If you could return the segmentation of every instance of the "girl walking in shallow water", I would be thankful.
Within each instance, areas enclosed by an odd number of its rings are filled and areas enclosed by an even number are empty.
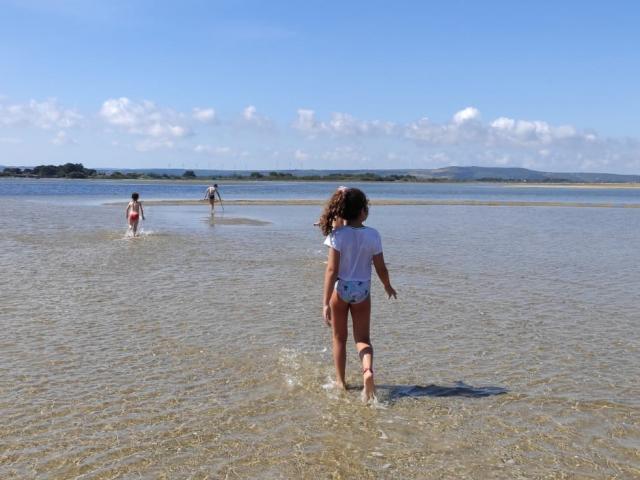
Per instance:
[[[370,338],[370,325],[371,303],[370,299],[371,265],[373,264],[389,298],[396,297],[396,292],[391,285],[388,272],[384,260],[380,235],[375,229],[362,225],[368,215],[368,200],[364,192],[356,188],[339,187],[329,200],[320,218],[319,225],[326,238],[324,244],[329,247],[328,259],[324,282],[323,317],[328,326],[332,326],[333,340],[333,355],[336,372],[336,383],[341,389],[346,389],[345,379],[347,327],[349,311],[352,318],[354,341],[362,364],[363,384],[362,398],[365,402],[374,399],[375,390],[373,364],[373,350]]]
[[[133,237],[137,236],[137,232],[140,215],[144,221],[145,217],[144,216],[144,211],[141,202],[139,202],[139,193],[133,192],[131,197],[132,199],[127,206],[125,214],[128,222],[129,228],[133,233]]]

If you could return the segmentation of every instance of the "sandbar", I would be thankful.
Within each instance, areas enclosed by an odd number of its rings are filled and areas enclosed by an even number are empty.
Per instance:
[[[523,182],[513,183],[506,182],[499,184],[507,187],[524,188],[532,187],[535,188],[560,188],[583,189],[640,189],[640,183],[527,183]]]
[[[382,206],[485,206],[508,207],[564,207],[587,208],[640,208],[640,203],[580,202],[540,201],[461,200],[433,200],[411,199],[381,199],[379,200],[371,200],[371,205]],[[325,204],[325,200],[305,199],[261,199],[257,200],[242,199],[238,200],[225,200],[223,205],[230,206],[321,206]],[[207,200],[173,200],[151,200],[143,201],[144,205],[155,206],[178,206],[209,205]],[[112,202],[105,205],[126,205],[126,202]]]

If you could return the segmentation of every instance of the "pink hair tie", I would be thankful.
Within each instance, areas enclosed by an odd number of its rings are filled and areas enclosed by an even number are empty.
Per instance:
[[[349,187],[343,186],[339,186],[337,189],[338,191],[345,192],[349,190]]]

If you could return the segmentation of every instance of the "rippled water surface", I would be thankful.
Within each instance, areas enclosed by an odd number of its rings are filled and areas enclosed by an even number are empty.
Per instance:
[[[380,230],[398,301],[387,301],[379,284],[374,285],[372,326],[379,405],[365,407],[358,398],[361,379],[354,348],[349,353],[347,378],[353,388],[344,394],[331,389],[332,367],[329,330],[320,322],[322,278],[326,254],[319,232],[311,226],[320,209],[313,206],[229,206],[212,220],[206,206],[148,206],[142,237],[125,237],[123,206],[101,205],[111,192],[79,192],[74,188],[34,199],[22,190],[0,192],[0,478],[506,478],[640,478],[640,338],[638,306],[640,217],[639,209],[453,206],[373,206],[368,224]],[[256,197],[278,195],[257,190]]]

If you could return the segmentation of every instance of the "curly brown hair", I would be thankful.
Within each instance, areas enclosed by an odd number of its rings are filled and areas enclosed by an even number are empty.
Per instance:
[[[327,235],[333,230],[333,224],[336,219],[340,218],[348,221],[355,220],[363,210],[368,214],[368,205],[369,201],[364,192],[357,188],[339,187],[328,200],[320,217],[318,224],[324,236]]]

